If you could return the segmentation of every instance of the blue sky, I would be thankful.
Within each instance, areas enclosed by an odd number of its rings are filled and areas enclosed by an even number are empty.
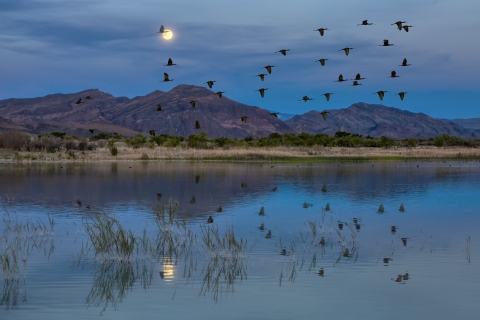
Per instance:
[[[480,42],[477,33],[480,2],[476,0],[442,1],[377,1],[337,0],[333,1],[235,0],[224,1],[216,0],[193,1],[189,0],[123,0],[71,0],[0,0],[0,99],[34,97],[55,93],[70,93],[93,88],[119,96],[133,97],[147,94],[155,90],[167,91],[179,84],[205,85],[207,80],[216,80],[214,91],[225,91],[225,96],[240,102],[271,110],[299,114],[314,110],[343,108],[357,102],[376,103],[442,118],[463,118],[480,117]],[[351,81],[340,83],[334,82],[340,73],[349,80],[359,73],[366,78],[361,86],[353,87]],[[161,24],[175,33],[172,41],[165,41],[156,32]],[[408,33],[398,30],[391,24],[401,19],[414,26]],[[266,71],[262,67],[269,64],[276,66],[263,84],[256,75]],[[159,82],[166,70],[175,81],[167,83]],[[262,87],[269,88],[263,99],[254,91]],[[388,90],[382,103],[373,92]],[[374,22],[373,26],[356,26],[364,19]],[[354,47],[348,58],[339,48]],[[401,91],[408,92],[403,102],[394,94]],[[306,103],[298,101],[304,94],[315,99]],[[313,30],[322,27],[328,29],[323,37]],[[334,92],[329,103],[321,94],[326,92]],[[170,56],[178,66],[164,67]],[[396,46],[380,47],[384,38]],[[324,68],[314,60],[329,58]],[[274,51],[292,49],[285,57]],[[400,78],[388,79],[392,70],[396,71]],[[399,67],[404,57],[412,66]]]

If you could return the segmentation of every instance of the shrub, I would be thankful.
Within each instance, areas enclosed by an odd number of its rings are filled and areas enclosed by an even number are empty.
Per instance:
[[[115,146],[111,146],[110,149],[110,154],[113,156],[117,156],[118,154],[118,150]]]
[[[125,142],[129,145],[133,147],[135,149],[140,147],[147,142],[147,137],[140,133],[138,133],[133,137],[125,139]]]
[[[14,131],[7,131],[9,132],[4,132],[0,133],[0,146],[1,148],[12,149],[20,151],[22,148],[26,146],[30,139],[30,137],[26,134]]]
[[[64,139],[66,135],[66,132],[51,132],[50,135],[54,137],[57,137],[61,139]]]

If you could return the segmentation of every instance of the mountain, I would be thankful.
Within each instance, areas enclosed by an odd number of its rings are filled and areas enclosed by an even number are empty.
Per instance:
[[[426,138],[433,137],[444,134],[467,138],[479,137],[476,133],[452,122],[447,122],[437,119],[431,117],[422,113],[415,113],[381,105],[375,105],[363,103],[356,103],[347,108],[334,110],[328,110],[327,120],[324,120],[321,114],[316,111],[311,111],[302,115],[298,115],[286,121],[286,122],[296,133],[305,132],[312,134],[321,133],[331,135],[338,131],[344,131],[360,135],[376,137],[384,136],[397,139],[406,138]]]
[[[0,130],[15,130],[27,132],[33,134],[48,133],[54,131],[63,131],[70,135],[91,136],[87,129],[94,129],[105,132],[115,132],[130,136],[139,132],[146,133],[150,130],[156,130],[158,134],[172,134],[186,136],[205,131],[209,137],[222,137],[243,138],[247,136],[265,136],[273,132],[285,133],[292,130],[284,122],[270,115],[268,111],[260,108],[239,103],[224,96],[220,98],[216,93],[205,88],[191,85],[180,85],[167,92],[155,91],[145,96],[140,96],[130,99],[126,97],[115,97],[109,94],[93,89],[71,94],[54,94],[39,98],[23,99],[9,99],[0,101]],[[157,112],[156,104],[161,104],[163,111]],[[201,129],[195,129],[195,123],[198,119]],[[194,109],[189,102],[193,100],[197,102]],[[243,116],[248,117],[246,122],[240,121]],[[78,99],[82,99],[82,103],[76,104]]]
[[[301,115],[279,114],[279,118],[273,117],[269,111],[234,101],[225,96],[221,98],[214,92],[206,88],[190,85],[179,85],[167,92],[155,91],[147,95],[131,98],[113,96],[95,89],[69,94],[54,94],[43,97],[26,99],[8,99],[0,101],[0,131],[15,130],[35,134],[41,134],[58,131],[77,136],[92,136],[88,129],[94,129],[98,132],[115,132],[128,136],[132,136],[139,132],[147,135],[149,130],[156,130],[156,134],[172,134],[186,136],[205,131],[209,137],[224,137],[237,138],[267,136],[271,133],[304,132],[314,134],[321,133],[333,135],[338,131],[346,131],[352,133],[375,137],[385,136],[396,139],[407,138],[429,138],[444,134],[466,138],[480,137],[480,119],[466,119],[440,120],[421,113],[415,113],[381,105],[357,103],[343,109],[329,110],[327,121],[315,110]],[[200,123],[201,129],[195,129],[196,120]],[[161,105],[163,111],[157,111],[157,104]],[[240,121],[243,116],[248,117],[246,122]],[[190,101],[195,101],[195,109],[191,106]],[[81,103],[75,103],[81,98]]]

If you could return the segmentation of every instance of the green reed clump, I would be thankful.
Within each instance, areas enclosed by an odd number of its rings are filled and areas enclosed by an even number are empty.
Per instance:
[[[19,269],[17,255],[15,251],[11,249],[11,252],[5,252],[1,254],[0,255],[0,266],[2,270],[4,279],[6,281],[13,281],[18,280],[19,276]]]
[[[93,222],[86,225],[86,231],[90,238],[91,243],[95,251],[95,256],[101,261],[105,261],[112,260],[122,262],[129,262],[134,252],[135,246],[137,240],[132,231],[124,229],[123,227],[117,219],[109,217],[105,214],[97,214],[94,219]]]
[[[223,233],[220,233],[218,226],[206,226],[208,227],[201,226],[202,236],[203,243],[207,250],[210,256],[215,259],[219,258],[223,259],[234,258],[234,259],[243,257],[243,253],[247,248],[247,241],[241,238],[237,238],[235,234],[233,226],[228,227]]]

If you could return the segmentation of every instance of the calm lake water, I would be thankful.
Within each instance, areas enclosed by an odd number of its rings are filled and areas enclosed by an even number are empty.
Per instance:
[[[480,162],[446,162],[416,162],[299,164],[164,162],[29,164],[2,163],[0,168],[0,247],[3,289],[0,293],[0,319],[28,319],[45,317],[63,319],[113,318],[118,319],[286,319],[314,317],[337,319],[480,319]],[[148,250],[137,252],[129,263],[104,261],[95,255],[86,227],[104,214],[116,218],[125,228],[133,231],[138,243],[148,243]],[[179,221],[186,215],[186,226],[196,237],[188,250],[167,253],[156,250],[158,230],[153,207],[168,203],[170,199],[178,201],[177,216]],[[222,232],[233,229],[237,238],[247,241],[246,249],[238,255],[225,254],[215,259],[202,240],[202,235],[208,228]],[[209,215],[215,221],[207,225]],[[385,212],[378,212],[382,203]],[[398,210],[403,203],[405,212]]]

